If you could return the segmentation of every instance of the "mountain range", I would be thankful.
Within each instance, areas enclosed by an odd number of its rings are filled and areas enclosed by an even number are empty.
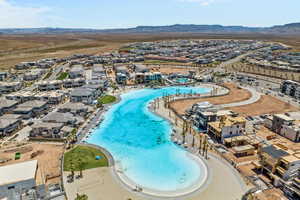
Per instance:
[[[236,26],[208,25],[183,24],[179,24],[163,26],[138,26],[134,28],[107,29],[96,29],[74,28],[19,28],[14,28],[0,29],[0,34],[63,34],[72,33],[76,34],[85,33],[117,33],[121,34],[144,33],[192,33],[220,33],[218,34],[227,33],[251,33],[274,34],[281,34],[296,35],[300,35],[300,23],[290,23],[290,24],[271,26],[273,27],[258,27]]]

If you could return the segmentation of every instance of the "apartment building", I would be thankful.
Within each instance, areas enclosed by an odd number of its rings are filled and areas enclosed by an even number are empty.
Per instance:
[[[243,135],[245,131],[246,123],[246,119],[243,117],[236,117],[226,116],[222,116],[220,119],[220,121],[210,122],[208,124],[208,134],[212,135],[215,138],[223,143],[225,138],[228,138],[236,136]]]

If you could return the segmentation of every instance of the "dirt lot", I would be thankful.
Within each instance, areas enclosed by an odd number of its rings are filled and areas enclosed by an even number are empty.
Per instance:
[[[288,112],[294,111],[298,111],[299,109],[274,97],[268,95],[265,95],[261,96],[260,100],[255,103],[243,106],[233,107],[227,108],[234,111],[235,112],[248,116],[267,114],[272,114]]]
[[[59,183],[60,181],[60,159],[63,153],[63,145],[59,144],[32,143],[27,145],[16,147],[10,147],[5,149],[1,149],[0,154],[0,159],[12,159],[4,164],[0,164],[0,166],[21,162],[31,160],[38,160],[38,171],[37,173],[41,175],[36,182],[43,183],[47,175],[48,177],[46,184]],[[21,159],[17,160],[13,160],[16,152],[21,152]],[[32,158],[32,153],[35,153],[39,151],[39,154]]]
[[[237,86],[235,84],[231,83],[225,83],[224,86],[228,87],[230,90],[229,94],[225,96],[208,98],[190,99],[177,101],[172,103],[171,104],[170,106],[174,109],[180,114],[184,114],[186,109],[190,108],[193,104],[201,102],[209,101],[211,103],[216,105],[221,104],[225,104],[243,101],[248,99],[251,97],[251,93],[249,91],[242,89],[237,88]]]
[[[188,74],[190,70],[194,70],[196,69],[188,67],[174,66],[166,66],[160,65],[156,66],[158,65],[152,66],[154,65],[150,65],[147,67],[151,68],[152,71],[158,71],[164,74],[177,73],[184,74]]]

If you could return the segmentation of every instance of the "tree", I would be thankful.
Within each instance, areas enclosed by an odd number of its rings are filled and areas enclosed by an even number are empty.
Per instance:
[[[83,194],[81,195],[77,193],[77,195],[75,199],[76,200],[88,200],[88,196],[85,194]]]

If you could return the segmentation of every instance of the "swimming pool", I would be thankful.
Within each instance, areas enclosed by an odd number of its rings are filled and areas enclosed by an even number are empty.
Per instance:
[[[180,84],[185,84],[191,82],[191,79],[182,77],[183,78],[176,78],[175,77],[174,82]]]
[[[182,93],[205,93],[211,90],[208,88],[179,87],[168,87],[160,89],[144,89],[130,92],[122,95],[122,99],[119,103],[114,105],[106,114],[105,118],[101,125],[93,132],[87,142],[101,146],[108,150],[112,155],[116,163],[122,167],[122,173],[137,185],[143,188],[148,188],[152,190],[165,192],[180,190],[188,188],[206,178],[206,167],[204,163],[191,158],[193,157],[183,149],[173,143],[170,139],[172,128],[168,121],[152,113],[147,107],[148,103],[154,99],[162,96],[165,94],[175,94],[178,90]]]

